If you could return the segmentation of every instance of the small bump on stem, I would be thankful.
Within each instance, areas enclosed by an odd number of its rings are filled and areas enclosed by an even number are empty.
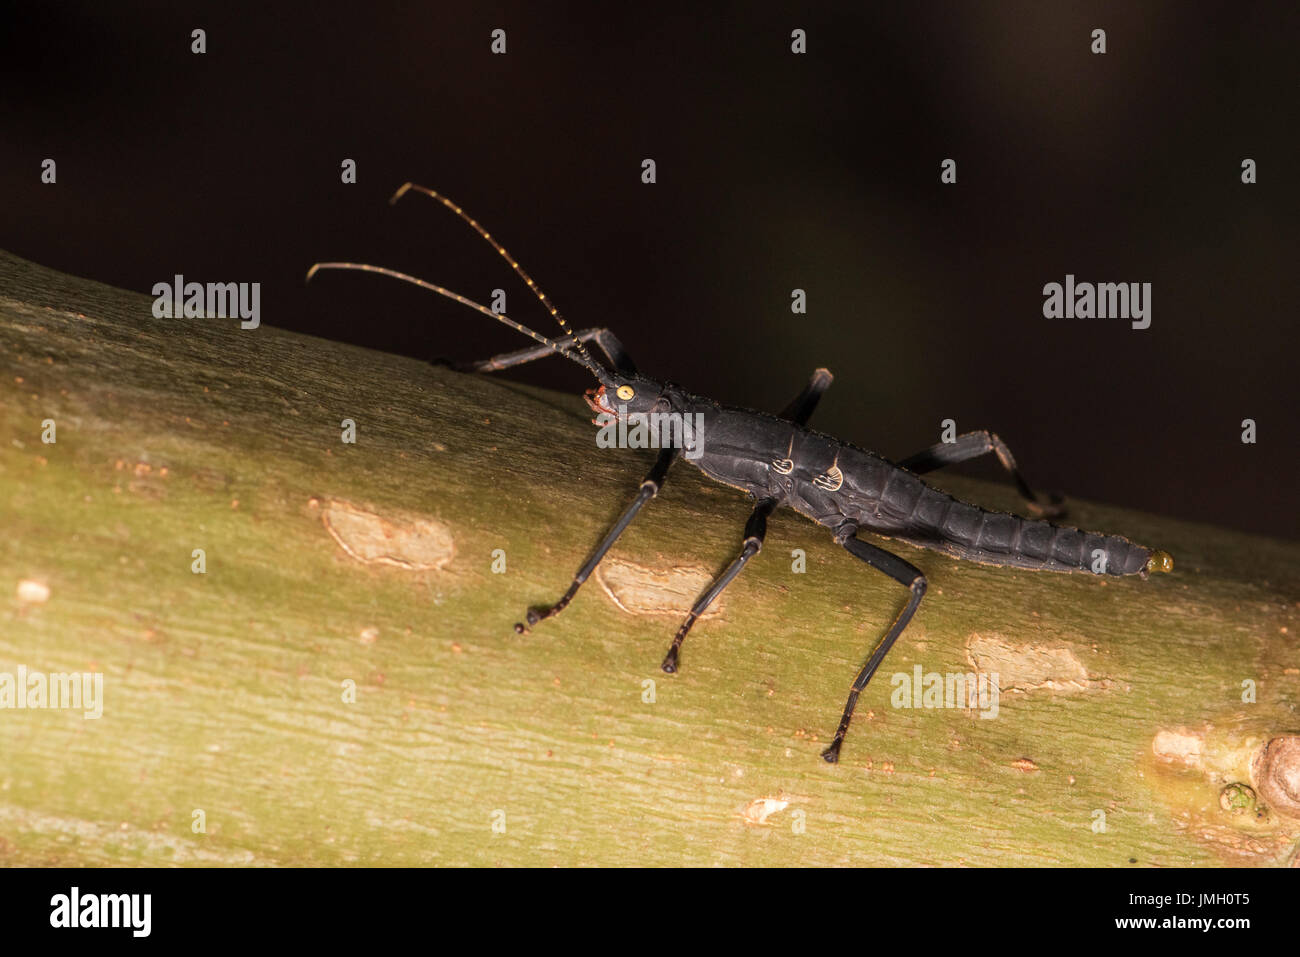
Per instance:
[[[1165,573],[1172,572],[1174,564],[1173,557],[1167,552],[1158,549],[1152,551],[1146,564],[1146,572],[1161,572]]]

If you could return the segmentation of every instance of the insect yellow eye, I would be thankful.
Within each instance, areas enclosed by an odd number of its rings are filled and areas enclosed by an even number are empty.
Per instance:
[[[616,393],[619,399],[626,401],[632,399],[636,393],[630,385],[622,385],[617,388]]]

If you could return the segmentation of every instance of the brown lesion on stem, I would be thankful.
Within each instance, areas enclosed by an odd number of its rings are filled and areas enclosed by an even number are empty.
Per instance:
[[[1260,749],[1253,760],[1251,770],[1257,791],[1270,808],[1280,814],[1300,819],[1300,735],[1291,734],[1274,737]]]
[[[1176,827],[1197,839],[1229,862],[1287,864],[1300,840],[1300,734],[1267,735],[1249,730],[1249,714],[1238,714],[1194,728],[1177,727],[1158,730],[1153,737],[1150,752],[1144,762],[1144,775],[1168,806]]]

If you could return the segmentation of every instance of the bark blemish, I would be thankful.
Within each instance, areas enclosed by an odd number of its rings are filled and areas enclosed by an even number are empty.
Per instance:
[[[1300,817],[1300,735],[1285,735],[1272,738],[1260,750],[1252,762],[1251,772],[1258,793],[1272,810],[1289,817]]]
[[[1185,727],[1158,731],[1152,742],[1152,752],[1156,757],[1166,761],[1181,763],[1192,768],[1204,768],[1205,732],[1191,730]]]
[[[607,557],[596,569],[596,578],[601,587],[620,609],[637,615],[685,615],[698,597],[710,583],[713,577],[708,569],[698,565],[674,566],[663,569],[650,568],[626,560]],[[719,597],[700,618],[705,619],[719,616],[724,605],[724,597]]]
[[[751,825],[764,825],[770,816],[783,810],[789,806],[789,802],[778,797],[762,797],[754,800],[742,811],[742,817],[745,823]]]
[[[451,561],[455,553],[453,539],[449,527],[433,519],[389,519],[341,500],[329,500],[321,508],[322,523],[331,536],[349,556],[365,564],[384,564],[412,570],[441,569]]]
[[[1111,680],[1090,677],[1086,668],[1070,647],[1062,644],[1017,643],[997,633],[972,633],[967,640],[968,660],[977,672],[999,674],[999,689],[1003,692],[1045,690],[1062,693],[1109,689]]]

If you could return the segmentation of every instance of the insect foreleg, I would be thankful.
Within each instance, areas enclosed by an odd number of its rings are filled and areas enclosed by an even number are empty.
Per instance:
[[[481,361],[460,363],[455,366],[459,371],[480,373],[500,371],[556,354],[555,350],[545,346],[534,346],[512,352],[500,354]],[[636,373],[636,367],[615,335],[608,328],[592,328],[576,333],[576,339],[585,343],[594,341],[608,360],[610,367],[617,371],[630,375]]]
[[[636,497],[611,528],[597,548],[578,571],[568,589],[558,601],[548,609],[542,610],[531,608],[526,612],[527,625],[532,626],[545,619],[556,615],[565,608],[608,551],[646,503],[657,495],[670,467],[680,451],[676,446],[662,449],[655,464],[643,481]],[[524,623],[516,623],[515,631],[522,634],[528,630]]]
[[[911,594],[907,604],[895,620],[853,683],[844,711],[833,741],[822,753],[823,759],[829,763],[837,762],[842,744],[852,719],[859,695],[877,670],[894,643],[913,617],[926,591],[927,581],[923,573],[906,561],[883,549],[854,537],[843,538],[837,535],[846,549],[852,554],[910,589]]]
[[[1009,448],[995,433],[982,430],[963,434],[950,443],[939,443],[896,464],[917,474],[923,474],[945,466],[956,464],[993,452],[1016,484],[1029,509],[1037,516],[1050,518],[1064,516],[1065,510],[1061,497],[1039,495],[1030,488],[1023,477]]]
[[[670,674],[677,670],[680,647],[695,621],[742,570],[746,563],[761,550],[767,528],[767,519],[779,503],[777,499],[765,498],[756,504],[745,527],[745,536],[740,553],[697,600],[675,636],[672,644],[661,666],[663,671]]]

